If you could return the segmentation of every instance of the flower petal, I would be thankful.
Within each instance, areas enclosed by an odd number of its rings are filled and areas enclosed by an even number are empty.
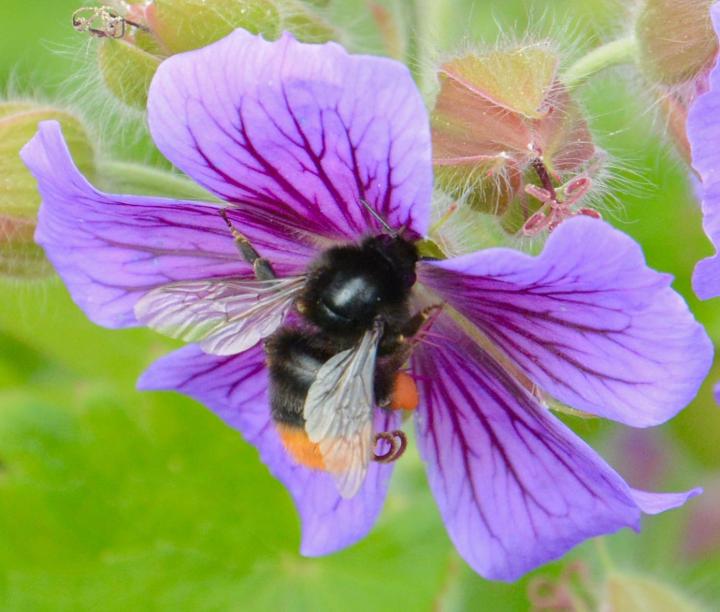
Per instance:
[[[537,566],[558,557],[587,538],[613,532],[626,526],[638,529],[642,509],[627,484],[594,451],[537,403],[503,368],[444,316],[440,316],[412,358],[413,373],[418,377],[422,397],[417,416],[418,444],[428,469],[429,481],[451,538],[461,555],[479,573],[489,579],[514,580]],[[643,507],[652,505],[648,497],[642,497]],[[673,507],[680,499],[675,499],[665,507]],[[661,509],[657,503],[651,510]]]
[[[654,493],[631,489],[632,496],[639,508],[646,514],[656,514],[680,507],[685,504],[688,500],[699,495],[704,491],[698,487],[685,492],[675,493]]]
[[[693,166],[700,176],[702,181],[701,194],[704,219],[703,224],[706,233],[717,250],[720,248],[720,150],[718,144],[720,137],[720,62],[711,71],[709,79],[709,91],[698,97],[690,109],[687,122],[687,134],[691,147]],[[720,296],[720,252],[699,262],[696,266],[693,277],[693,286],[698,296],[704,299]],[[715,31],[720,33],[720,4],[715,3],[711,8],[711,14]]]
[[[335,239],[357,238],[380,225],[359,201],[365,200],[395,229],[406,225],[412,234],[424,235],[428,226],[432,177],[429,120],[421,97],[406,66],[386,58],[348,55],[337,43],[315,45],[298,43],[289,33],[273,43],[239,29],[225,38],[205,48],[168,58],[159,68],[150,88],[148,107],[151,133],[162,153],[179,168],[226,201],[263,214],[268,224],[280,224]]]
[[[439,293],[509,355],[537,385],[569,406],[636,426],[650,426],[667,420],[692,400],[710,368],[713,348],[702,327],[694,320],[682,298],[669,287],[671,278],[647,268],[640,247],[625,235],[597,219],[577,218],[565,222],[551,235],[541,256],[533,257],[507,249],[491,249],[445,261],[423,264],[420,279]]]
[[[324,555],[348,546],[365,536],[375,523],[384,502],[393,466],[374,463],[370,466],[365,482],[357,495],[351,499],[342,499],[330,474],[300,466],[288,456],[271,421],[267,371],[262,344],[230,358],[204,354],[197,346],[190,345],[157,361],[141,377],[137,387],[146,390],[175,390],[190,396],[206,405],[227,423],[241,432],[247,441],[256,446],[262,459],[273,475],[287,487],[296,503],[302,522],[302,536],[301,553],[307,556]],[[378,410],[375,421],[376,431],[387,431],[399,427],[398,415]]]
[[[111,328],[138,325],[132,308],[138,299],[153,288],[175,281],[233,276],[248,277],[253,272],[242,259],[216,205],[137,196],[109,195],[97,190],[81,175],[73,162],[57,122],[41,122],[37,135],[22,150],[23,159],[37,179],[42,201],[35,240],[42,245],[76,302],[94,322]],[[240,211],[231,210],[228,215],[253,243],[260,253],[270,259],[283,274],[303,270],[313,252],[296,242],[293,236],[276,231],[271,234],[258,227]]]

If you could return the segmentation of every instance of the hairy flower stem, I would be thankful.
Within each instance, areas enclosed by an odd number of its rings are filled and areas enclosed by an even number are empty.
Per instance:
[[[407,54],[406,61],[412,72],[419,89],[425,93],[425,87],[432,82],[433,73],[429,59],[433,24],[442,22],[438,13],[444,3],[431,0],[406,0],[405,9],[407,24]]]
[[[632,62],[637,52],[637,42],[633,35],[603,45],[594,49],[582,57],[569,67],[561,77],[566,86],[571,88],[579,85],[591,76],[609,67]]]
[[[130,162],[110,161],[97,163],[97,175],[101,188],[121,192],[148,194],[169,197],[205,201],[217,201],[216,198],[192,181],[182,176],[164,170]]]

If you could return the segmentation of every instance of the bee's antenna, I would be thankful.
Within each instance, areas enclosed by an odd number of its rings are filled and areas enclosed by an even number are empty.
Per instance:
[[[387,222],[377,211],[373,209],[369,202],[364,199],[360,199],[360,202],[370,213],[383,227],[394,239],[398,236],[398,232],[391,227]]]

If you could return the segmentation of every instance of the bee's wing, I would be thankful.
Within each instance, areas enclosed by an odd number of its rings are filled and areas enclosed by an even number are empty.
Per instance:
[[[136,318],[143,324],[163,334],[190,342],[197,342],[205,352],[218,355],[237,354],[253,346],[262,339],[272,334],[282,323],[285,315],[303,286],[304,276],[264,281],[249,279],[215,279],[172,283],[152,290],[139,300],[135,307]]]
[[[304,406],[305,429],[310,440],[318,444],[326,470],[334,476],[340,495],[346,498],[354,497],[363,482],[373,451],[374,374],[377,348],[382,332],[382,326],[376,323],[372,329],[366,332],[358,345],[335,355],[323,364],[309,390]]]

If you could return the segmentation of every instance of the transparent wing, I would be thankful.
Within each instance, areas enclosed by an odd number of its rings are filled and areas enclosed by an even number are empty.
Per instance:
[[[372,427],[374,404],[374,393],[373,386],[377,347],[382,333],[382,324],[376,323],[372,329],[365,333],[360,343],[351,349],[340,352],[323,364],[309,390],[304,406],[305,427],[309,439],[318,444],[326,470],[334,475],[340,496],[347,498],[353,497],[363,483],[373,451],[373,434]]]
[[[282,323],[285,315],[304,284],[304,276],[264,281],[249,279],[217,279],[173,283],[154,289],[139,300],[135,307],[136,318],[143,324],[170,337],[198,343],[205,352],[217,355],[230,355],[239,353],[250,348],[262,339],[272,334]]]

